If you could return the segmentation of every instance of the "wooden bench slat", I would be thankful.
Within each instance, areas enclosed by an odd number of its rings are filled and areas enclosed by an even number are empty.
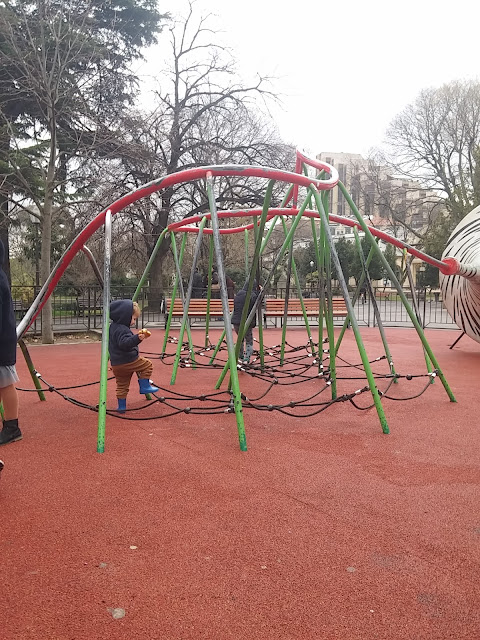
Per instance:
[[[265,326],[266,326],[267,318],[271,317],[276,319],[284,317],[285,303],[285,299],[271,299],[267,298],[265,302],[264,319]],[[333,298],[331,302],[333,317],[346,317],[348,314],[345,303],[344,298]],[[319,310],[319,298],[305,298],[303,301],[307,317],[311,317],[318,316]],[[300,299],[288,299],[288,306],[287,317],[297,317],[304,316]]]

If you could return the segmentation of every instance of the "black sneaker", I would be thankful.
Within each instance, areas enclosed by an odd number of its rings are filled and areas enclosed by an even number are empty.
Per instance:
[[[8,444],[8,443],[17,441],[23,438],[20,428],[18,426],[18,419],[3,421],[3,427],[0,433],[0,445]]]

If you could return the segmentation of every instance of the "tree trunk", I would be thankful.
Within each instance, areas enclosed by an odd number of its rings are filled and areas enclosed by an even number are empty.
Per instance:
[[[0,239],[3,243],[5,248],[5,260],[3,268],[9,282],[11,284],[11,276],[9,254],[9,203],[8,192],[5,191],[5,185],[0,193]],[[8,152],[10,144],[10,137],[5,131],[3,126],[0,135],[0,158],[3,160],[6,156]]]
[[[42,234],[41,257],[40,269],[41,285],[43,286],[50,274],[51,268],[50,258],[51,254],[51,237],[52,225],[51,202],[49,207],[46,200],[44,211],[42,217]],[[42,340],[43,344],[53,344],[54,340],[52,310],[52,297],[50,297],[45,304],[42,310]]]
[[[161,304],[165,288],[168,288],[169,282],[169,274],[164,274],[163,269],[163,265],[164,259],[170,248],[170,239],[165,237],[157,253],[150,270],[148,279],[150,284],[150,288],[148,300],[148,305],[149,311],[159,313],[161,309]],[[162,197],[162,209],[159,213],[156,224],[154,228],[154,238],[157,239],[168,224],[168,220],[170,211],[171,195],[171,190],[168,190]]]
[[[55,170],[53,140],[52,143],[51,156],[49,164],[45,186],[45,198],[42,216],[42,234],[41,257],[40,269],[41,285],[43,286],[49,277],[51,270],[52,219],[53,198]],[[42,310],[42,344],[53,344],[54,340],[53,328],[52,305],[52,297],[49,297]]]
[[[3,243],[5,248],[5,261],[3,265],[3,269],[10,284],[11,282],[11,278],[9,254],[9,230],[8,207],[8,198],[1,194],[0,195],[0,239]]]

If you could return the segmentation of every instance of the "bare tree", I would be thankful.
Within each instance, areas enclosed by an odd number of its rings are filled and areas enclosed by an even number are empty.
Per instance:
[[[400,174],[415,178],[423,178],[428,186],[441,192],[445,198],[446,206],[450,215],[450,227],[454,226],[463,216],[480,203],[480,168],[478,164],[480,149],[480,83],[476,81],[456,81],[437,88],[423,90],[413,104],[409,105],[392,122],[387,132],[387,140],[391,147],[394,165]]]
[[[364,167],[357,170],[352,177],[353,189],[362,196],[363,204],[362,213],[371,217],[372,221],[381,221],[391,234],[395,237],[418,246],[423,246],[426,236],[444,209],[444,202],[438,191],[428,188],[424,180],[420,178],[413,179],[401,174],[395,174],[395,167],[390,165],[386,156],[379,150],[373,150],[370,155]]]
[[[266,88],[266,80],[260,77],[251,85],[242,84],[237,78],[232,60],[227,51],[214,42],[214,33],[208,26],[208,18],[195,19],[192,4],[185,20],[171,28],[171,59],[162,84],[156,93],[156,109],[147,117],[134,113],[125,124],[125,138],[131,143],[125,150],[123,161],[132,186],[138,186],[161,175],[200,165],[228,163],[247,163],[280,166],[292,164],[293,150],[281,142],[273,126],[258,115],[256,109],[258,102],[271,95]],[[200,183],[168,188],[144,203],[137,203],[130,213],[140,221],[148,252],[152,250],[160,234],[171,221],[208,210],[206,192]],[[218,181],[218,200],[223,207],[262,204],[264,183],[238,179]],[[162,284],[162,264],[169,247],[169,241],[164,241],[151,270],[151,283]]]
[[[127,2],[113,9],[108,4],[87,0],[56,2],[52,0],[4,0],[0,12],[0,65],[2,69],[0,94],[2,142],[0,146],[3,176],[3,197],[11,200],[16,209],[25,209],[40,220],[42,233],[41,278],[44,283],[50,273],[52,226],[57,218],[67,213],[72,199],[80,200],[87,195],[87,185],[78,183],[71,174],[83,160],[98,154],[113,154],[118,146],[111,125],[134,94],[135,78],[129,69],[130,60],[140,56],[141,47],[154,41],[161,17],[152,1]],[[42,336],[44,342],[53,342],[50,300],[43,313]],[[22,109],[15,112],[3,106],[10,105],[16,92],[22,99]],[[143,30],[132,30],[132,22],[141,17],[144,25]]]

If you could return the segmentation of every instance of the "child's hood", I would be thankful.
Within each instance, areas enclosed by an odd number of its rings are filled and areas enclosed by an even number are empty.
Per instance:
[[[1,270],[5,259],[5,248],[3,243],[0,239],[0,268]]]
[[[114,300],[110,305],[110,316],[111,320],[117,323],[130,327],[132,319],[133,311],[133,304],[132,300]]]

